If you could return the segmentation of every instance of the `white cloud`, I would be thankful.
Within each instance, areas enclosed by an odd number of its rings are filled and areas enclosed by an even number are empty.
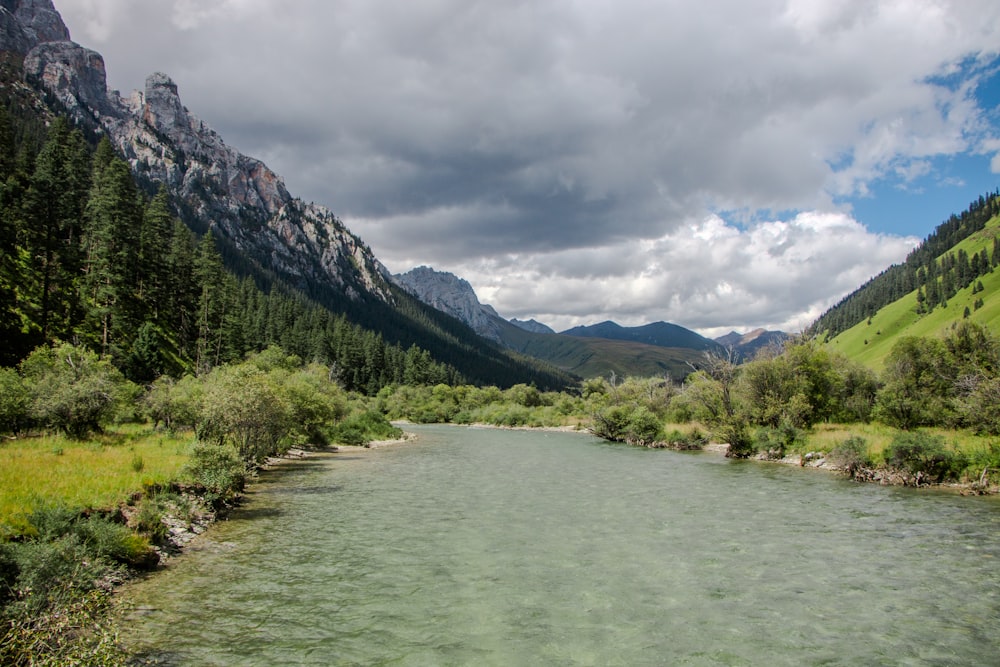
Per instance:
[[[713,334],[724,333],[738,323],[747,329],[760,326],[800,331],[839,298],[892,263],[902,261],[918,239],[873,234],[845,213],[806,212],[788,221],[764,221],[743,230],[713,215],[688,224],[660,238],[649,241],[630,241],[610,246],[545,254],[495,258],[473,263],[458,263],[445,268],[468,279],[480,296],[507,317],[536,318],[560,330],[609,318],[630,326],[663,319]]]
[[[717,0],[705,3],[639,0],[594,1],[382,0],[55,0],[76,38],[104,53],[113,85],[126,90],[141,86],[147,73],[164,70],[177,80],[184,103],[240,150],[263,159],[285,178],[291,192],[333,208],[395,270],[426,264],[457,273],[496,298],[499,311],[563,321],[609,317],[629,322],[672,317],[699,327],[798,324],[893,260],[910,240],[881,237],[837,218],[843,199],[870,195],[884,181],[908,187],[932,174],[936,159],[967,153],[997,155],[995,121],[975,104],[975,86],[1000,44],[1000,3],[990,0],[949,3],[936,0]],[[750,227],[732,227],[709,215],[720,211]]]

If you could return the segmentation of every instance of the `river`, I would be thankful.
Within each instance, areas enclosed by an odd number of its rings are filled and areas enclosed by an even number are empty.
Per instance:
[[[241,509],[214,526],[162,572],[129,587],[126,596],[138,606],[123,640],[160,665],[1000,665],[1000,502],[996,499],[857,484],[822,471],[725,459],[716,454],[648,450],[614,445],[580,434],[414,425],[417,441],[382,449],[317,456],[265,473]]]

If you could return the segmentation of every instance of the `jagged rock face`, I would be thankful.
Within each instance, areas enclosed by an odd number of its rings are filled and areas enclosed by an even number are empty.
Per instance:
[[[26,80],[54,95],[77,122],[106,134],[129,163],[139,183],[168,186],[175,203],[191,226],[215,230],[261,268],[275,273],[291,285],[316,293],[331,289],[355,299],[366,294],[391,303],[392,297],[387,272],[361,240],[356,237],[326,208],[290,196],[281,178],[260,161],[244,155],[225,144],[221,137],[182,105],[176,84],[166,75],[158,72],[148,77],[144,90],[125,98],[108,89],[104,61],[100,54],[68,41],[69,33],[49,0],[2,0],[0,29],[20,48],[28,46],[24,62]]]
[[[545,334],[554,334],[555,332],[552,328],[533,319],[526,321],[524,321],[514,318],[509,320],[511,324],[515,325],[521,329],[534,333]]]
[[[70,40],[70,33],[50,0],[0,0],[0,50],[12,51],[23,55],[39,43]]]
[[[471,285],[467,281],[447,272],[440,272],[425,266],[421,266],[403,274],[392,275],[392,279],[400,286],[423,302],[462,321],[484,338],[498,342],[503,342],[498,322],[503,320],[491,306],[481,304]]]

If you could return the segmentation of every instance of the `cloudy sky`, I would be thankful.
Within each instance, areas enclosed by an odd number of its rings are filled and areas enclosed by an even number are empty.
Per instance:
[[[1000,6],[996,0],[713,0],[233,0],[54,0],[76,41],[105,55],[110,85],[128,94],[156,70],[172,76],[189,110],[220,132],[229,145],[269,163],[296,196],[328,206],[396,273],[422,264],[462,276],[504,316],[544,321],[557,329],[610,319],[629,326],[665,319],[711,335],[762,326],[797,331],[879,270],[903,259],[910,248],[949,215],[1000,184]]]

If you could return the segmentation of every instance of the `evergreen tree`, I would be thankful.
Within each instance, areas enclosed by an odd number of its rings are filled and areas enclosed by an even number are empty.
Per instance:
[[[41,342],[57,338],[69,339],[81,315],[77,289],[81,263],[80,242],[83,211],[86,204],[89,179],[86,173],[88,159],[86,146],[79,132],[71,132],[65,120],[57,119],[51,127],[49,137],[35,161],[35,167],[24,198],[24,246],[30,263],[25,272],[25,299],[21,305],[38,328]]]
[[[138,259],[139,264],[138,297],[153,320],[159,320],[159,310],[167,303],[171,279],[169,262],[172,242],[173,224],[168,205],[168,193],[162,185],[157,193],[145,208],[140,236],[139,254]]]
[[[142,217],[139,194],[126,163],[114,157],[105,167],[95,161],[94,179],[86,212],[85,249],[86,253],[83,286],[84,299],[99,339],[96,343],[103,356],[122,354],[130,343],[143,320],[143,312],[135,289],[139,272],[139,254]]]
[[[197,247],[193,265],[194,280],[198,292],[196,318],[195,368],[198,374],[203,374],[217,364],[221,343],[220,328],[225,312],[223,279],[224,273],[221,256],[216,246],[211,231],[203,236]]]

